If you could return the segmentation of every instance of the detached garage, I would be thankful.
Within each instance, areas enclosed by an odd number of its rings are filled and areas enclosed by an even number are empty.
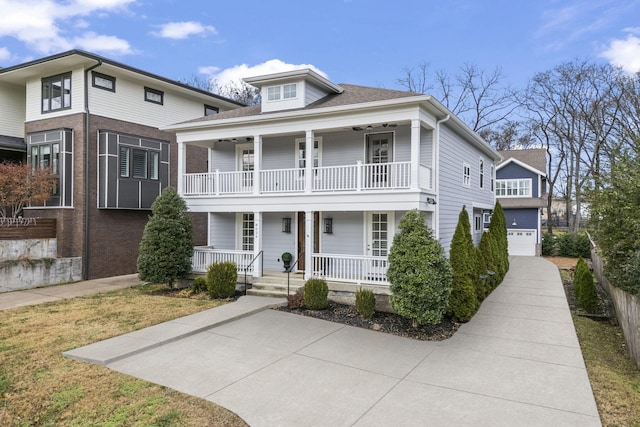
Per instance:
[[[537,234],[535,229],[528,230],[524,229],[507,229],[508,243],[508,249],[509,255],[520,256],[536,256],[536,236]]]

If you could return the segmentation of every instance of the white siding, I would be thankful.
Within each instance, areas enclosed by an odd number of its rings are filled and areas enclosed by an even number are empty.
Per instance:
[[[420,153],[420,159],[419,163],[424,166],[431,167],[431,165],[433,154],[433,131],[422,128],[421,131],[421,138],[420,146],[421,144]]]
[[[50,75],[44,75],[28,80],[26,87],[26,121],[31,121],[51,118],[84,112],[84,92],[83,88],[84,72],[82,68],[76,69],[63,71],[51,75],[63,74],[68,72],[72,72],[71,91],[71,108],[52,112],[42,113],[42,78],[50,77]]]
[[[223,143],[216,143],[216,145],[212,152],[209,170],[214,173],[217,170],[224,172],[236,171],[237,167],[236,152],[236,146],[230,142],[225,142]]]
[[[2,135],[23,138],[24,134],[25,108],[26,110],[25,99],[25,88],[2,83],[0,83],[0,110],[3,114],[0,114],[0,134]]]
[[[459,214],[464,205],[469,215],[469,222],[473,225],[473,203],[493,206],[494,202],[493,194],[490,190],[490,185],[486,185],[480,190],[479,185],[479,160],[480,152],[445,125],[441,125],[440,136],[440,161],[438,174],[440,180],[438,206],[439,210],[439,234],[440,240],[448,255],[451,240],[456,227]],[[467,188],[463,186],[463,161],[471,166],[471,187]],[[485,157],[485,176],[487,172],[487,167],[492,162]]]

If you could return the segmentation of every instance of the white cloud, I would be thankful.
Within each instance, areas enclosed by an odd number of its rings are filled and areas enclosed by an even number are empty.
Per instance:
[[[230,83],[237,83],[246,77],[250,77],[289,71],[300,69],[310,68],[324,77],[328,77],[328,75],[313,65],[309,64],[292,64],[286,63],[278,59],[273,59],[256,65],[250,66],[246,64],[239,65],[222,70],[217,67],[200,67],[199,73],[209,75],[210,79],[216,81],[219,86],[225,86]]]
[[[73,43],[81,49],[93,52],[110,52],[118,54],[132,53],[132,49],[128,42],[115,36],[100,35],[92,32],[88,32],[79,37],[75,38]]]
[[[620,67],[624,70],[630,73],[635,73],[640,71],[640,37],[632,34],[628,34],[626,39],[615,39],[611,41],[607,49],[602,52],[601,56],[607,59],[612,64]],[[636,35],[639,32],[635,31]]]
[[[75,42],[88,40],[92,37],[80,36],[67,33],[73,26],[71,20],[77,19],[76,26],[79,22],[81,28],[87,28],[80,17],[98,14],[102,12],[111,12],[125,10],[128,5],[132,4],[135,0],[74,0],[70,1],[54,0],[0,0],[0,37],[12,37],[24,43],[29,47],[37,52],[47,54],[57,51],[70,49],[78,46]]]
[[[192,35],[196,35],[217,34],[217,30],[212,26],[208,25],[204,25],[198,22],[192,21],[188,21],[184,22],[173,22],[162,25],[159,32],[154,32],[153,34],[162,38],[179,39],[185,39]]]
[[[0,47],[0,60],[4,61],[5,60],[9,59],[11,56],[10,51],[5,47]]]

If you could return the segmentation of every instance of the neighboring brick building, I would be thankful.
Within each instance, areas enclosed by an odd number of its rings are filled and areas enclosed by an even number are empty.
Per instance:
[[[83,257],[83,278],[87,279],[134,273],[140,240],[149,216],[151,204],[165,187],[177,185],[177,146],[174,133],[160,130],[167,125],[239,107],[234,101],[82,51],[75,50],[0,70],[0,136],[16,145],[22,138],[28,162],[35,168],[51,166],[58,177],[58,184],[51,198],[44,205],[25,209],[24,214],[29,217],[57,218],[58,257]],[[208,171],[206,148],[188,147],[186,167],[191,173]],[[207,244],[206,214],[193,214],[195,244]],[[22,135],[15,124],[17,120],[20,124]]]

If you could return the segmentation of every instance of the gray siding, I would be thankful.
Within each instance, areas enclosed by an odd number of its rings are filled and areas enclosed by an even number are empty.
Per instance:
[[[315,85],[306,82],[305,105],[308,105],[322,98],[327,95],[327,92]]]
[[[347,131],[348,132],[330,133],[323,135],[322,166],[334,166],[355,164],[359,160],[364,162],[364,153],[365,147],[364,136],[363,132]]]
[[[432,163],[433,153],[433,130],[421,129],[421,137],[420,146],[421,144],[420,153],[420,164],[431,168]]]
[[[212,151],[211,160],[209,170],[211,172],[218,170],[225,172],[235,171],[237,169],[236,152],[236,148],[234,144],[230,142],[223,142],[221,143],[217,143],[215,147]]]
[[[295,160],[295,141],[296,137],[292,136],[282,136],[284,137],[270,138],[265,138],[263,141],[263,151],[262,155],[263,169],[287,169],[296,167]]]
[[[359,255],[363,255],[364,245],[364,237],[363,212],[323,212],[322,217],[329,217],[333,219],[333,234],[327,234],[321,233],[320,237],[321,243],[320,248],[322,253],[342,254]]]
[[[216,249],[221,249],[236,250],[236,236],[235,213],[211,213],[209,223],[209,245],[214,247]]]
[[[490,188],[489,179],[491,160],[485,157],[476,149],[445,125],[441,125],[440,136],[440,161],[438,175],[440,180],[438,205],[439,211],[439,235],[440,241],[448,255],[451,240],[456,227],[459,214],[464,205],[469,213],[469,222],[473,224],[472,208],[474,203],[479,203],[494,206],[494,194]],[[469,188],[463,186],[463,162],[467,163],[471,170],[471,184]],[[479,188],[479,158],[485,158],[485,184],[483,188]]]
[[[296,213],[264,213],[262,226],[263,236],[263,269],[276,271],[283,270],[283,264],[280,258],[282,253],[289,252],[295,255],[296,236],[295,229],[295,223]],[[291,233],[282,233],[282,217],[292,218],[292,229]]]

